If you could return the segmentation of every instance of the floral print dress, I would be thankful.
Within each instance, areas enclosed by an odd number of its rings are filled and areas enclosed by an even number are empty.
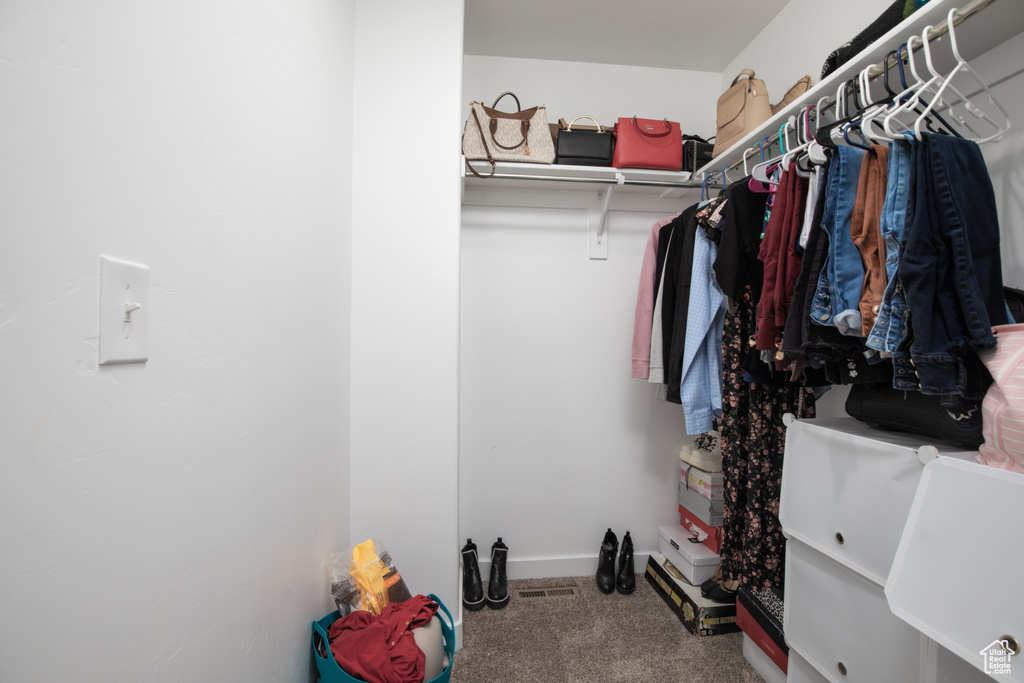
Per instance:
[[[743,363],[755,325],[755,308],[749,287],[734,302],[734,310],[726,315],[723,338],[723,414],[721,430],[724,482],[723,544],[720,550],[723,580],[738,579],[741,585],[754,591],[781,587],[784,579],[785,542],[778,517],[785,438],[784,414],[789,412],[800,418],[814,418],[815,404],[813,388],[796,386],[781,387],[746,381]]]

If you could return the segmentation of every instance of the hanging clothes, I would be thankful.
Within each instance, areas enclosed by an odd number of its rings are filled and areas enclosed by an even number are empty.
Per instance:
[[[974,141],[926,133],[913,146],[914,193],[909,208],[898,275],[905,288],[910,315],[910,356],[923,393],[939,395],[944,403],[959,410],[964,401],[981,401],[991,380],[977,356],[976,349],[993,348],[996,343],[991,327],[1008,322],[1002,279],[999,229],[994,193],[981,150]]]
[[[676,227],[672,245],[666,258],[664,283],[665,295],[662,316],[665,357],[665,369],[666,399],[670,402],[681,404],[681,389],[683,359],[686,334],[695,238],[697,227],[695,216],[698,206],[694,205],[682,212],[674,222]]]
[[[726,315],[723,336],[722,364],[723,370],[723,412],[720,441],[723,458],[723,539],[720,551],[723,579],[738,579],[741,585],[753,590],[779,588],[784,582],[785,543],[778,517],[785,438],[783,415],[788,412],[800,418],[813,418],[815,414],[814,388],[795,386],[781,388],[764,383],[746,381],[741,363],[747,353],[748,341],[754,330],[754,307],[751,287],[747,284],[734,301],[734,312]]]
[[[635,311],[633,332],[631,374],[632,378],[648,379],[650,372],[651,338],[654,314],[657,267],[658,241],[661,229],[674,219],[677,215],[655,222],[650,232],[641,267]]]

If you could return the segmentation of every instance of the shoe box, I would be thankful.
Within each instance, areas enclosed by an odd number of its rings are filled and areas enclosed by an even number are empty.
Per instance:
[[[703,544],[699,542],[682,526],[659,526],[658,543],[659,552],[668,559],[690,584],[698,586],[712,577],[720,561],[719,555],[713,552]]]
[[[721,526],[723,522],[724,499],[712,500],[704,497],[696,490],[688,487],[686,481],[680,481],[678,487],[678,503],[688,509],[695,516],[709,526]]]
[[[713,501],[723,500],[723,490],[724,478],[722,472],[713,473],[683,462],[680,472],[680,482],[687,488],[698,493],[703,497]]]
[[[679,504],[680,520],[680,524],[688,531],[691,536],[696,538],[715,553],[720,553],[723,535],[723,530],[722,526],[709,525],[701,520],[684,506]]]
[[[741,588],[738,593],[737,606],[737,624],[745,635],[743,652],[746,658],[766,681],[780,680],[785,682],[788,669],[789,649],[783,634],[784,607],[781,590],[771,591],[752,591],[746,588]]]
[[[717,603],[702,597],[699,587],[689,584],[682,575],[662,553],[651,553],[645,572],[646,579],[681,621],[687,630],[699,636],[708,636],[736,632],[740,630],[736,622],[736,612],[737,608],[735,603]]]

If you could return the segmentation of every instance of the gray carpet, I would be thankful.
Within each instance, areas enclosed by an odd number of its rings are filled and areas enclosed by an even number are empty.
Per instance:
[[[593,576],[583,577],[513,580],[509,586],[512,599],[503,610],[463,611],[463,646],[455,655],[451,681],[462,683],[763,683],[760,677],[742,656],[742,632],[701,637],[690,633],[641,574],[637,575],[637,589],[632,595],[604,594],[598,590]],[[573,586],[577,595],[564,597],[519,598],[516,591],[534,587]]]

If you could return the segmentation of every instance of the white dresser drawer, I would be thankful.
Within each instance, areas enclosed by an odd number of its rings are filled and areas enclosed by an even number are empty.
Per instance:
[[[974,453],[956,452],[945,446],[921,449],[927,442],[926,437],[876,430],[852,418],[834,418],[815,420],[796,420],[787,428],[779,520],[787,536],[800,541],[850,568],[881,586],[885,584],[924,465],[939,453],[972,460]]]
[[[891,613],[882,588],[802,543],[792,540],[787,543],[784,631],[788,645],[834,683],[916,683],[920,676],[924,639],[918,631]]]
[[[926,466],[884,593],[894,614],[976,669],[993,671],[993,678],[1010,683],[1024,683],[1024,656],[1006,657],[999,643],[1005,639],[1019,650],[1024,638],[1024,591],[1019,590],[1017,578],[1024,563],[1024,547],[1017,527],[1024,516],[1024,475],[978,464],[939,458]]]
[[[788,662],[787,683],[828,683],[828,679],[823,676],[795,650],[790,650]]]

